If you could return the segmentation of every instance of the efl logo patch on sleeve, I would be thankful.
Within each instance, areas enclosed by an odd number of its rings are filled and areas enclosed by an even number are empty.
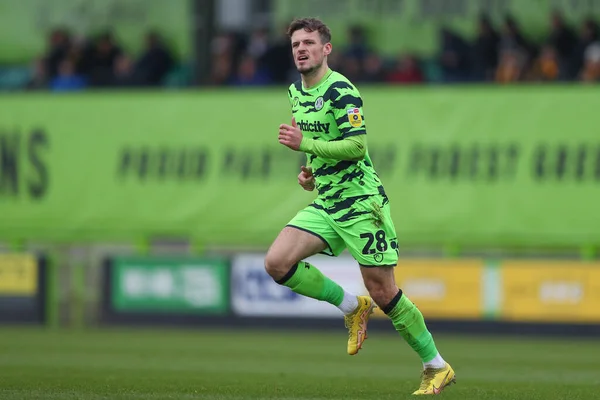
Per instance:
[[[358,108],[352,108],[347,110],[348,119],[352,127],[360,127],[362,124],[362,117],[360,113],[360,109]]]

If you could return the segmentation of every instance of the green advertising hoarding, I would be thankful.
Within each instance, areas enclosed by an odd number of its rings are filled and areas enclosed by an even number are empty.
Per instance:
[[[191,4],[190,0],[50,0],[0,0],[0,63],[29,63],[34,59],[42,56],[47,49],[49,33],[56,28],[67,28],[75,37],[94,35],[110,29],[118,41],[128,53],[138,54],[144,45],[144,35],[149,29],[154,29],[161,33],[178,56],[189,56],[192,35],[191,31],[192,21],[190,14]]]
[[[114,310],[121,312],[144,312],[159,313],[163,312],[191,314],[223,314],[228,311],[229,303],[229,277],[227,261],[219,259],[206,259],[163,257],[120,257],[113,261],[111,273],[111,304]]]
[[[267,246],[287,222],[316,195],[302,190],[297,183],[299,168],[305,161],[304,155],[281,146],[277,140],[278,124],[290,122],[290,113],[286,88],[267,90],[208,91],[177,93],[126,93],[9,95],[0,98],[0,240],[28,239],[77,241],[98,240],[135,240],[152,236],[186,237],[204,245]],[[599,124],[600,94],[595,87],[528,87],[460,88],[362,88],[370,152],[391,201],[393,216],[401,245],[530,246],[579,246],[600,244],[598,209],[600,202],[600,147]]]
[[[477,18],[482,13],[488,14],[499,28],[505,15],[512,14],[520,25],[527,38],[539,42],[547,38],[550,27],[550,14],[555,9],[561,10],[569,22],[579,26],[582,20],[589,16],[600,17],[600,2],[584,0],[384,0],[305,0],[300,2],[295,0],[278,0],[273,2],[275,20],[279,26],[286,26],[293,17],[320,17],[332,30],[334,48],[347,43],[347,28],[352,25],[364,27],[368,34],[370,46],[391,56],[406,51],[432,56],[439,48],[439,31],[441,26],[446,26],[469,38],[474,37],[477,27]]]

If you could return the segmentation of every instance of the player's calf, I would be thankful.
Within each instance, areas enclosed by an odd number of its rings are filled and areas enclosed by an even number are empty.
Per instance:
[[[336,283],[321,273],[317,268],[301,260],[325,250],[327,246],[323,241],[313,234],[300,229],[288,226],[283,229],[267,253],[265,260],[265,269],[276,282],[289,288],[296,293],[332,304],[341,309],[345,314],[354,311],[358,305],[358,300],[356,296],[347,293]]]
[[[300,261],[294,264],[288,269],[285,267],[288,265],[285,261],[267,257],[265,260],[265,268],[271,277],[279,284],[288,287],[293,291],[299,294],[319,300],[327,302],[337,307],[346,314],[352,313],[358,306],[358,296],[348,293],[335,282],[320,272],[317,268],[305,261]]]
[[[288,271],[282,274],[283,269],[274,267],[270,274],[278,284],[288,287],[293,291],[299,294],[319,300],[327,302],[337,307],[346,314],[352,313],[358,306],[358,297],[347,292],[335,282],[321,273],[318,268],[305,261],[300,261],[292,265]],[[284,264],[271,264],[265,260],[265,268],[269,271],[269,265],[286,265]]]
[[[446,364],[437,349],[432,336],[426,326],[423,315],[416,306],[396,285],[392,268],[386,267],[362,267],[361,270],[365,286],[374,300],[391,320],[396,330],[421,358],[424,368],[443,368]]]

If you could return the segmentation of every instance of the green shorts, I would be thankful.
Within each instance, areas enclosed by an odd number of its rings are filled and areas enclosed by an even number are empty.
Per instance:
[[[337,256],[347,248],[350,253],[359,264],[366,267],[385,266],[396,266],[398,259],[398,243],[395,228],[391,218],[389,201],[386,197],[378,195],[362,196],[349,207],[339,211],[334,205],[329,207],[316,201],[298,212],[295,216],[287,225],[310,233],[318,237],[326,243],[328,247],[322,254]]]

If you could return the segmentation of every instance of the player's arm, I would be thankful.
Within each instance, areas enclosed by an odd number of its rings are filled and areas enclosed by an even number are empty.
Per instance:
[[[280,125],[279,142],[294,150],[298,150],[321,157],[334,159],[355,161],[363,159],[366,154],[367,144],[366,129],[362,115],[362,99],[356,89],[349,85],[347,87],[338,89],[335,94],[335,98],[332,103],[332,108],[341,137],[332,141],[321,141],[303,137],[294,119],[291,126],[284,124]]]
[[[328,141],[320,141],[304,137],[300,145],[300,150],[318,156],[334,159],[355,161],[361,160],[365,157],[367,148],[366,129],[362,115],[362,99],[358,91],[350,85],[346,87],[341,87],[336,89],[332,94],[334,97],[331,105],[338,129],[341,135],[340,140]]]
[[[292,125],[281,124],[279,130],[279,142],[284,145],[294,150],[301,151],[323,157],[342,160],[359,160],[363,159],[366,153],[366,135],[362,133],[338,140],[326,142],[303,137],[301,130],[297,125],[294,118],[292,118]]]
[[[304,137],[300,144],[300,151],[315,155],[321,157],[333,159],[354,161],[363,159],[366,154],[366,134],[360,134],[345,138],[345,139],[330,142],[316,140]]]

